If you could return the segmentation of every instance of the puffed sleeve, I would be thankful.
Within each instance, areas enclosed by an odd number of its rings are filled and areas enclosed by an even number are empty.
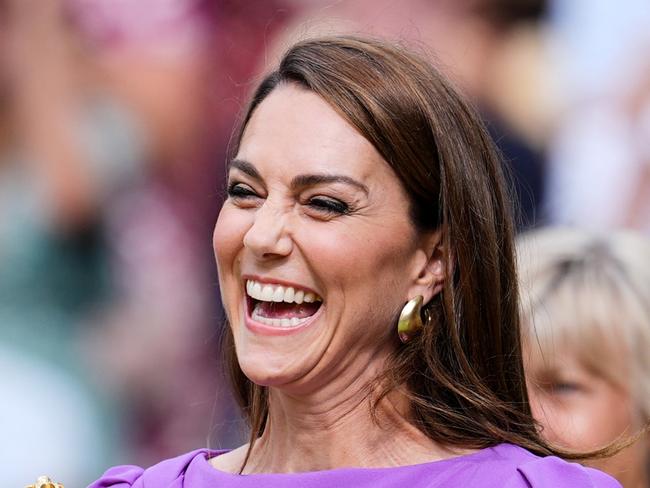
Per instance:
[[[531,488],[609,488],[621,488],[620,483],[610,476],[597,470],[585,467],[579,464],[566,462],[556,457],[551,456],[524,463],[517,467],[518,475],[526,481]],[[511,484],[507,486],[515,487],[519,485]]]
[[[87,487],[89,488],[142,488],[142,477],[144,470],[138,466],[126,465],[111,468],[105,472],[102,477]]]
[[[203,449],[199,449],[179,456],[162,461],[146,470],[136,466],[126,465],[111,468],[98,480],[91,484],[87,488],[183,488],[185,475],[193,460],[198,457],[205,458],[220,452]]]

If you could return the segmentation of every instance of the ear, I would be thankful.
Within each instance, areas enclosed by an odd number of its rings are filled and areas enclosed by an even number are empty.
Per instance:
[[[409,291],[408,300],[421,294],[423,297],[423,302],[426,304],[443,289],[445,281],[450,278],[452,271],[452,260],[448,249],[445,249],[443,242],[443,235],[441,230],[424,232],[420,239],[420,243],[417,250],[417,257],[415,267],[413,274],[413,281]]]

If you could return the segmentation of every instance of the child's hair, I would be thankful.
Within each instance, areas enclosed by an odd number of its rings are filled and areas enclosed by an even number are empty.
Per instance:
[[[530,350],[540,353],[545,360],[552,361],[556,351],[572,351],[582,365],[601,377],[630,392],[645,421],[650,420],[650,240],[633,233],[622,231],[600,235],[573,229],[544,229],[523,234],[518,241],[518,256],[521,293],[522,326],[523,340]]]

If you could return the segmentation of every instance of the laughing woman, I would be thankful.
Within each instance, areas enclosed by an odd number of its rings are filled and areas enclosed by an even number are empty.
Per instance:
[[[539,436],[529,408],[522,365],[511,218],[498,156],[476,115],[434,68],[413,54],[387,43],[348,37],[304,41],[290,48],[278,68],[260,84],[244,117],[228,168],[228,196],[215,227],[214,244],[223,301],[229,321],[226,343],[234,389],[251,427],[250,443],[230,451],[198,450],[144,470],[133,466],[112,468],[91,487],[282,487],[286,486],[449,487],[614,487],[619,485],[603,473],[560,460]]]

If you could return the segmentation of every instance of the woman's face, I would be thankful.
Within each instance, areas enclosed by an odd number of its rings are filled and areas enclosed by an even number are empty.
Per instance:
[[[280,85],[258,106],[245,130],[238,153],[229,166],[228,182],[229,194],[216,223],[213,242],[219,273],[222,298],[234,337],[238,359],[245,374],[258,384],[305,392],[339,381],[344,383],[377,370],[396,345],[394,327],[399,310],[410,297],[425,293],[418,281],[428,257],[409,219],[409,201],[396,175],[370,143],[316,94],[292,85]]]
[[[553,444],[576,451],[587,451],[603,447],[616,440],[623,434],[631,435],[644,425],[629,392],[585,367],[570,348],[560,348],[551,355],[544,355],[536,348],[527,347],[526,369],[529,392],[533,414],[543,427],[543,436]],[[640,476],[645,476],[645,463],[647,448],[645,442],[639,442],[614,456],[587,463],[616,477],[626,486],[635,486]]]

